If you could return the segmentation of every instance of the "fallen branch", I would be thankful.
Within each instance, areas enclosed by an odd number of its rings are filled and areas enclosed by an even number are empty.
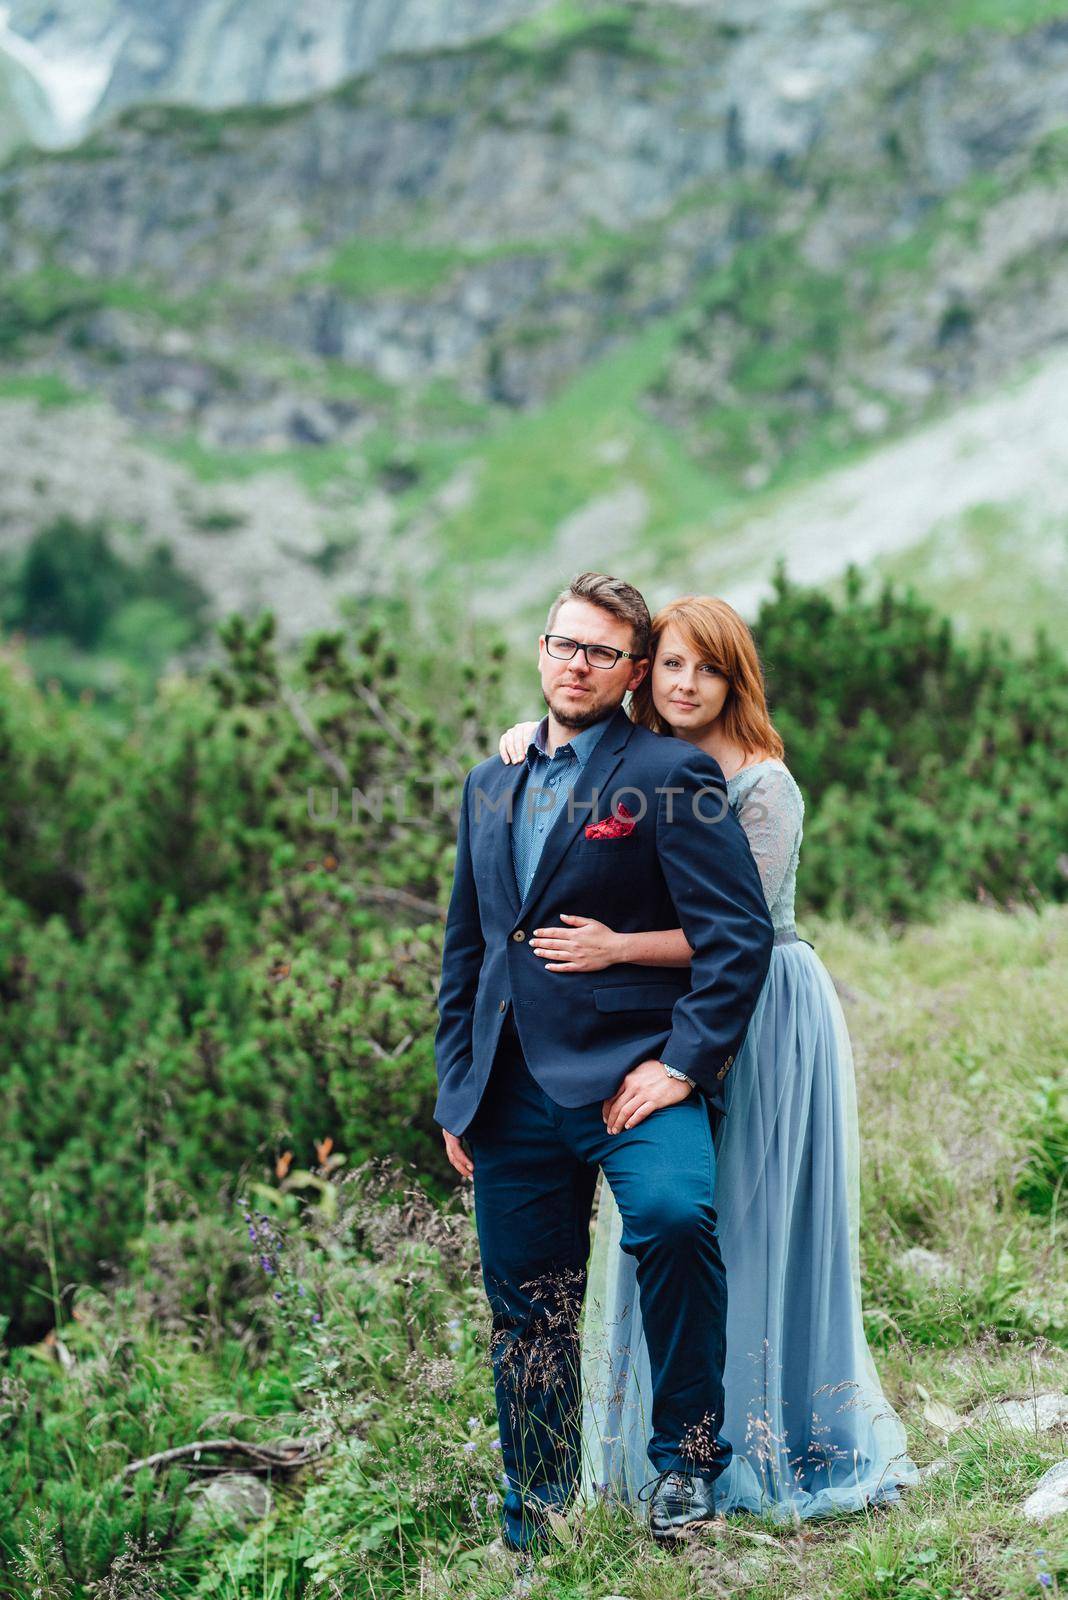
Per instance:
[[[446,909],[419,897],[405,890],[381,886],[360,886],[358,891],[361,897],[372,902],[384,904],[394,904],[419,913],[432,920],[445,922],[446,916]]]
[[[295,1440],[278,1446],[264,1445],[232,1437],[195,1441],[170,1448],[130,1463],[124,1469],[122,1476],[130,1476],[144,1467],[158,1467],[191,1456],[197,1461],[203,1452],[230,1454],[245,1458],[250,1470],[292,1470],[305,1465],[321,1456],[325,1448],[325,1440],[317,1437]]]

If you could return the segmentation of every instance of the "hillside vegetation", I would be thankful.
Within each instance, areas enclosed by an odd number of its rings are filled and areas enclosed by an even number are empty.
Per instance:
[[[7,777],[0,806],[0,1102],[9,1145],[0,1187],[0,1296],[19,1338],[41,1335],[56,1318],[58,1284],[101,1278],[150,1219],[161,1185],[213,1195],[244,1162],[270,1167],[285,1147],[303,1160],[327,1131],[352,1162],[387,1155],[414,1162],[440,1193],[449,1175],[433,1119],[435,994],[461,778],[517,713],[531,713],[533,672],[480,632],[465,636],[443,611],[426,638],[400,605],[368,612],[352,632],[313,635],[294,670],[279,663],[269,614],[252,628],[233,618],[224,631],[225,664],[203,677],[170,677],[127,725],[34,685],[13,655],[0,698],[0,748]],[[855,576],[841,603],[783,581],[756,623],[776,719],[807,803],[800,911],[851,918],[872,928],[931,918],[959,900],[1033,910],[1068,899],[1068,663],[1046,643],[1025,657],[992,640],[971,647],[913,597],[866,591]],[[509,701],[505,672],[523,680],[522,699]],[[95,581],[115,587],[120,577],[99,562]],[[24,581],[23,604],[39,593]]]

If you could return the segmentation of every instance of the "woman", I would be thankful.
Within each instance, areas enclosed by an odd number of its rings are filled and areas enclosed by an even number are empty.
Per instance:
[[[729,1287],[724,1435],[735,1451],[721,1480],[724,1511],[746,1509],[784,1520],[824,1515],[894,1498],[918,1473],[906,1454],[904,1427],[885,1400],[864,1335],[860,1304],[858,1144],[853,1058],[841,1006],[819,956],[794,930],[794,893],[803,818],[803,798],[782,758],[784,746],[768,715],[762,674],[752,633],[732,607],[717,598],[687,597],[671,602],[652,620],[652,670],[632,696],[631,717],[653,731],[687,739],[715,757],[727,778],[728,796],[747,834],[776,932],[771,964],[738,1059],[727,1081],[727,1113],[717,1128],[716,1210]],[[610,1190],[603,1184],[591,1257],[583,1336],[583,1487],[587,1497],[608,1493],[633,1503],[647,1479],[652,1385],[638,1302],[634,1258],[620,1250],[620,1217]],[[577,913],[561,917],[564,927],[535,929],[531,949],[554,971],[596,971],[624,961],[687,967],[692,953],[681,928],[624,935]],[[502,759],[521,760],[536,724],[523,722],[501,737]]]

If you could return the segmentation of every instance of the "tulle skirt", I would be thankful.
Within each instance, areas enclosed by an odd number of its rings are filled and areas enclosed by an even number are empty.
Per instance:
[[[743,1510],[790,1522],[899,1498],[899,1488],[918,1479],[907,1453],[904,1427],[884,1397],[864,1333],[860,1303],[858,1131],[852,1052],[841,1006],[821,959],[805,941],[777,945],[744,1042],[727,1080],[727,1112],[717,1128],[715,1200],[728,1287],[725,1437],[735,1452],[720,1481],[723,1511]],[[645,1453],[651,1430],[651,1374],[638,1301],[634,1259],[620,1249],[621,1222],[611,1191],[602,1176],[583,1326],[583,1496],[612,1496],[645,1510],[637,1491],[655,1475]]]

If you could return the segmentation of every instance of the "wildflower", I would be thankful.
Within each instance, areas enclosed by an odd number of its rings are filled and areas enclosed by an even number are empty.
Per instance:
[[[1038,1580],[1042,1586],[1048,1588],[1052,1586],[1053,1580],[1052,1575],[1047,1571],[1040,1571],[1038,1575]]]
[[[492,1515],[500,1503],[500,1497],[496,1492],[490,1491],[486,1497],[486,1511],[488,1515]]]
[[[266,1274],[271,1275],[273,1272],[273,1267],[269,1257],[265,1255],[261,1255],[260,1260],[262,1268]]]
[[[473,1453],[478,1449],[477,1442],[473,1440],[466,1440],[463,1444],[462,1448],[464,1452],[469,1454]]]
[[[279,1290],[274,1290],[273,1297],[277,1302],[281,1302],[283,1297]]]
[[[480,1425],[480,1422],[478,1418],[474,1416],[469,1416],[466,1424],[470,1432],[477,1431]]]
[[[499,1438],[492,1441],[490,1446],[491,1450],[500,1451],[502,1447]]]

